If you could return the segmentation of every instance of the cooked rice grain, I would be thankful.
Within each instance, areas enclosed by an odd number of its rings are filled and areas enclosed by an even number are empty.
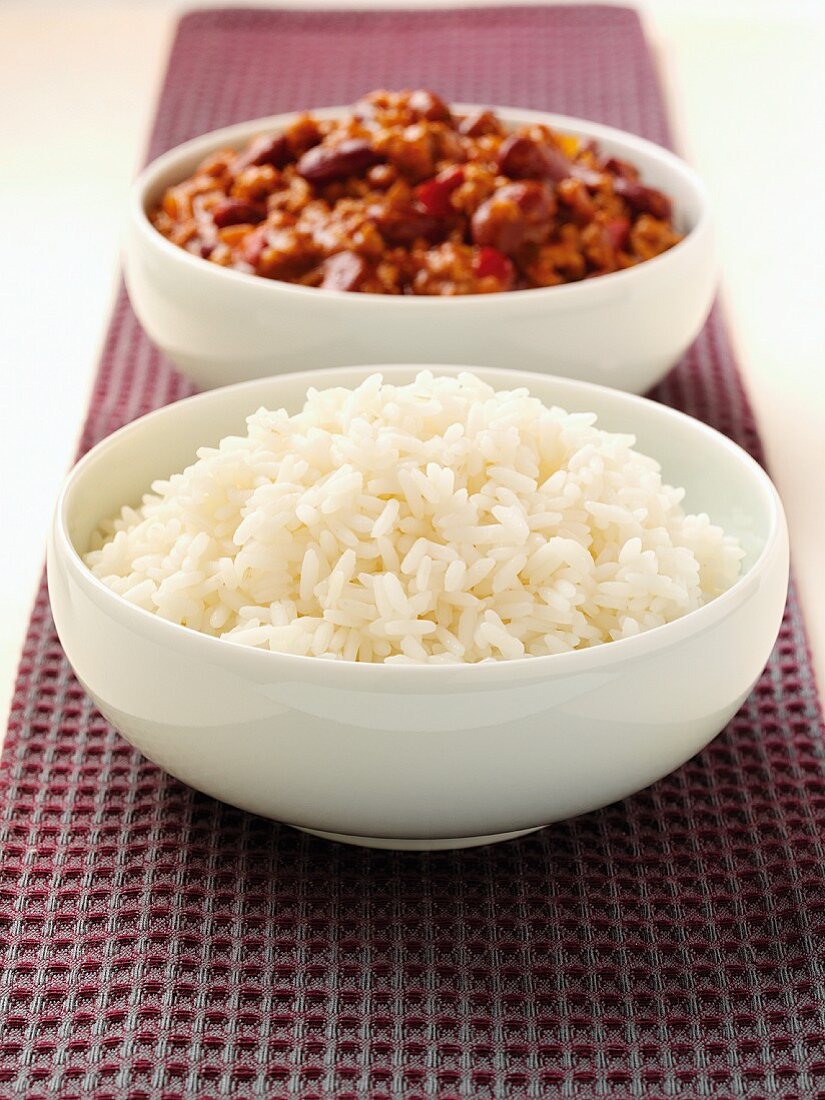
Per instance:
[[[301,655],[372,662],[463,663],[555,654],[628,637],[677,619],[729,588],[739,574],[743,550],[704,514],[684,515],[682,490],[663,484],[657,462],[633,450],[634,436],[601,431],[594,416],[546,407],[523,388],[499,393],[470,373],[440,378],[425,370],[408,386],[389,385],[376,373],[355,389],[309,390],[303,411],[294,416],[262,408],[247,419],[248,435],[223,439],[217,449],[202,448],[188,469],[154,485],[140,506],[103,525],[84,561],[96,576],[130,602],[175,623],[241,644]]]

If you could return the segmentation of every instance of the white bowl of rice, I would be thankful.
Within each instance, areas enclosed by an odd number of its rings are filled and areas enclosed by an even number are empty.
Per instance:
[[[227,802],[331,839],[392,849],[462,847],[515,836],[620,799],[663,776],[700,750],[731,719],[761,672],[778,633],[787,592],[788,540],[782,505],[767,475],[745,452],[715,430],[655,402],[581,382],[508,370],[403,365],[286,374],[199,395],[143,417],[100,443],[74,468],[58,501],[49,548],[49,586],[57,631],[77,675],[105,717],[148,757],[193,786]]]

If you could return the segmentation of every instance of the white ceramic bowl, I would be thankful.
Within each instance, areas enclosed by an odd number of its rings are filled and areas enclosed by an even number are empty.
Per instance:
[[[202,389],[301,368],[314,369],[353,363],[415,362],[419,363],[472,362],[485,366],[550,372],[641,393],[657,382],[692,343],[708,315],[717,280],[706,192],[693,170],[671,153],[634,135],[574,118],[522,110],[496,108],[507,124],[541,121],[562,131],[597,140],[604,150],[638,165],[645,181],[673,197],[677,228],[688,235],[667,253],[627,270],[578,283],[528,291],[458,297],[392,296],[331,291],[285,283],[224,269],[174,246],[153,228],[147,217],[167,187],[187,177],[202,158],[219,147],[241,147],[251,135],[280,127],[293,116],[263,118],[210,133],[174,149],[151,163],[134,184],[124,256],[125,277],[134,311],[152,340]],[[350,107],[315,111],[322,118],[349,112]]]
[[[149,758],[202,791],[246,809],[337,839],[375,846],[425,848],[464,846],[515,835],[623,798],[669,772],[701,749],[730,720],[762,670],[778,632],[787,591],[788,545],[783,509],[769,478],[745,452],[707,426],[645,399],[557,377],[478,369],[478,374],[498,387],[525,385],[535,396],[573,411],[596,411],[604,428],[637,433],[639,449],[661,459],[667,480],[687,487],[687,508],[706,511],[749,548],[744,574],[727,593],[678,621],[629,639],[567,654],[465,666],[403,666],[342,663],[239,647],[164,621],[124,601],[91,575],[80,559],[96,526],[125,502],[136,503],[153,479],[184,468],[197,448],[243,429],[244,417],[261,404],[297,411],[309,385],[355,385],[371,371],[365,367],[277,376],[194,397],[139,419],[99,444],[73,470],[58,500],[48,554],[49,587],[57,630],[77,676],[107,719]],[[415,366],[383,368],[391,381],[411,381]]]

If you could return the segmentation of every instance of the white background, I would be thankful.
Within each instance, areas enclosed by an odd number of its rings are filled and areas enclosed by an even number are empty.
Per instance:
[[[141,160],[176,13],[183,6],[157,0],[51,0],[6,0],[0,11],[0,469],[3,564],[0,585],[0,731],[43,558],[46,527],[58,485],[73,456],[115,284],[119,237],[130,179]],[[715,202],[725,280],[725,302],[747,385],[755,404],[773,473],[788,511],[794,557],[820,680],[825,683],[825,573],[820,565],[825,537],[825,212],[825,0],[648,0],[644,7],[667,82],[683,152],[703,174]],[[351,0],[327,6],[356,7]]]

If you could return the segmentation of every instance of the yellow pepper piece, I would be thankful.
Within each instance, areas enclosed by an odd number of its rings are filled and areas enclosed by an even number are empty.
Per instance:
[[[556,134],[557,141],[563,153],[570,159],[574,158],[579,149],[580,143],[578,138],[572,135],[566,134]]]

